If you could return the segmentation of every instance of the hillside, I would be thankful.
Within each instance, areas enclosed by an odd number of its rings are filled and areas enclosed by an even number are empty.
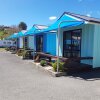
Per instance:
[[[7,37],[12,34],[18,32],[18,27],[13,26],[11,27],[2,26],[1,28],[0,26],[0,40],[2,40],[2,39]]]

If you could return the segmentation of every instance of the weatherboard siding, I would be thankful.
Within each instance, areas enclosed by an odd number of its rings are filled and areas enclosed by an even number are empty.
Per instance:
[[[23,37],[20,37],[19,40],[19,48],[23,48]]]
[[[94,68],[99,67],[100,67],[100,25],[98,23],[96,26],[95,24],[94,31],[94,49],[93,56],[94,54],[93,66]]]
[[[47,34],[46,35],[46,52],[47,52],[53,55],[56,55],[56,33],[49,33]]]
[[[94,39],[94,25],[86,24],[88,25],[84,25],[82,29],[82,40],[81,43],[82,41],[81,46],[81,57],[93,57],[93,53]],[[82,63],[89,64],[89,65],[93,65],[93,60],[83,60]]]

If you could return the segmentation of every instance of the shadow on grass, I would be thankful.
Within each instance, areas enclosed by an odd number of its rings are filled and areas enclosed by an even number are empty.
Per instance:
[[[91,81],[100,80],[100,68],[98,69],[94,69],[90,71],[87,72],[83,72],[71,74],[71,73],[67,75],[68,77],[82,80]]]

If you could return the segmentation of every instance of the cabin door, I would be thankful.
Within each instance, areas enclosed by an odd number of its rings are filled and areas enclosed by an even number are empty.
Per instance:
[[[36,51],[41,52],[43,51],[43,35],[40,35],[36,36]]]
[[[66,31],[63,33],[63,56],[69,58],[80,57],[81,55],[81,32],[82,34],[81,28],[80,30],[76,30]]]

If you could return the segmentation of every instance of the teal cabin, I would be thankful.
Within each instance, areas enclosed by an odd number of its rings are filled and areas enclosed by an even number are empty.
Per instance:
[[[81,63],[87,64],[92,66],[93,68],[100,67],[100,60],[99,62],[100,56],[100,19],[88,17],[88,16],[81,15],[68,12],[65,12],[57,21],[44,31],[46,32],[53,31],[59,31],[59,37],[57,33],[56,42],[56,55],[60,54],[59,55],[59,56],[68,58],[85,57],[89,58],[89,57],[92,59],[87,59],[81,60]],[[60,27],[58,30],[58,26]]]

